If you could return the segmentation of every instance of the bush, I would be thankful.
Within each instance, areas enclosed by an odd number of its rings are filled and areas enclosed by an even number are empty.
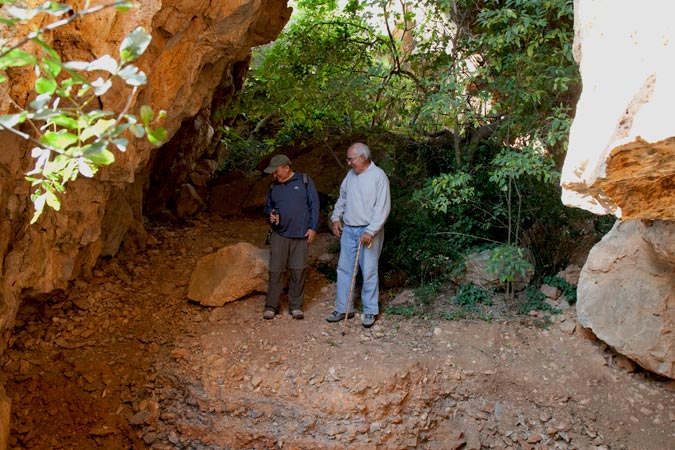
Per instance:
[[[472,309],[477,309],[477,305],[481,304],[490,306],[492,304],[491,293],[488,291],[482,288],[469,283],[461,285],[459,290],[454,299],[454,304],[468,307]]]

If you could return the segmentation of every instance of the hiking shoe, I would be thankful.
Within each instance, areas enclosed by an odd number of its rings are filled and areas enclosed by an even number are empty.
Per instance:
[[[268,309],[264,311],[263,317],[265,320],[269,320],[274,318],[276,314],[276,313],[274,310]]]
[[[364,328],[370,328],[375,323],[376,319],[376,315],[372,314],[363,314],[362,319],[362,324]]]
[[[293,319],[297,319],[299,320],[304,319],[304,315],[303,311],[298,309],[295,309],[290,312]]]
[[[345,313],[340,313],[336,311],[331,312],[326,318],[327,321],[332,323],[341,321],[345,319]],[[350,319],[354,317],[354,312],[350,312],[347,317],[350,318]]]

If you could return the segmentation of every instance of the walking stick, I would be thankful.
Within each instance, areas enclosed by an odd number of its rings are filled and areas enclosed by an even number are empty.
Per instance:
[[[343,327],[342,336],[346,336],[345,335],[346,326],[349,315],[350,305],[353,300],[353,293],[355,285],[355,281],[358,267],[359,258],[362,242],[361,244],[361,240],[359,240],[355,259],[354,264],[350,290],[348,298],[347,305]]]

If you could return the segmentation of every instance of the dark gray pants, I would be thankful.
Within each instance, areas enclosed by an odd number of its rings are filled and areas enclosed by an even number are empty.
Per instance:
[[[308,257],[308,249],[307,238],[287,238],[273,232],[271,237],[270,248],[269,281],[265,309],[270,309],[279,313],[280,300],[284,285],[284,278],[287,268],[289,273],[288,305],[289,310],[302,309],[304,299],[305,273]]]

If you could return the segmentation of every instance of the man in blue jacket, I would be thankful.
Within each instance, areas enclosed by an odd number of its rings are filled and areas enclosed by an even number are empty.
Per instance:
[[[356,143],[351,145],[347,151],[346,161],[351,168],[341,183],[340,193],[331,216],[331,229],[334,235],[340,238],[340,253],[337,272],[337,296],[335,310],[326,317],[327,322],[338,322],[344,319],[348,306],[351,284],[356,274],[354,273],[356,256],[360,255],[356,271],[361,270],[363,281],[361,292],[361,301],[363,310],[362,319],[362,327],[369,328],[374,324],[379,313],[379,295],[378,262],[382,250],[384,237],[384,225],[390,212],[390,191],[388,178],[384,171],[372,162],[369,148],[364,143]],[[353,304],[349,308],[349,318],[353,317]]]
[[[289,269],[288,303],[289,311],[294,319],[304,319],[302,308],[304,299],[305,275],[308,258],[308,247],[315,238],[318,229],[319,211],[319,197],[313,181],[307,174],[295,173],[292,169],[290,159],[284,155],[275,155],[264,172],[272,174],[274,180],[267,192],[264,211],[273,227],[270,242],[269,283],[263,319],[273,319],[279,311],[281,293],[283,289],[284,273]]]

